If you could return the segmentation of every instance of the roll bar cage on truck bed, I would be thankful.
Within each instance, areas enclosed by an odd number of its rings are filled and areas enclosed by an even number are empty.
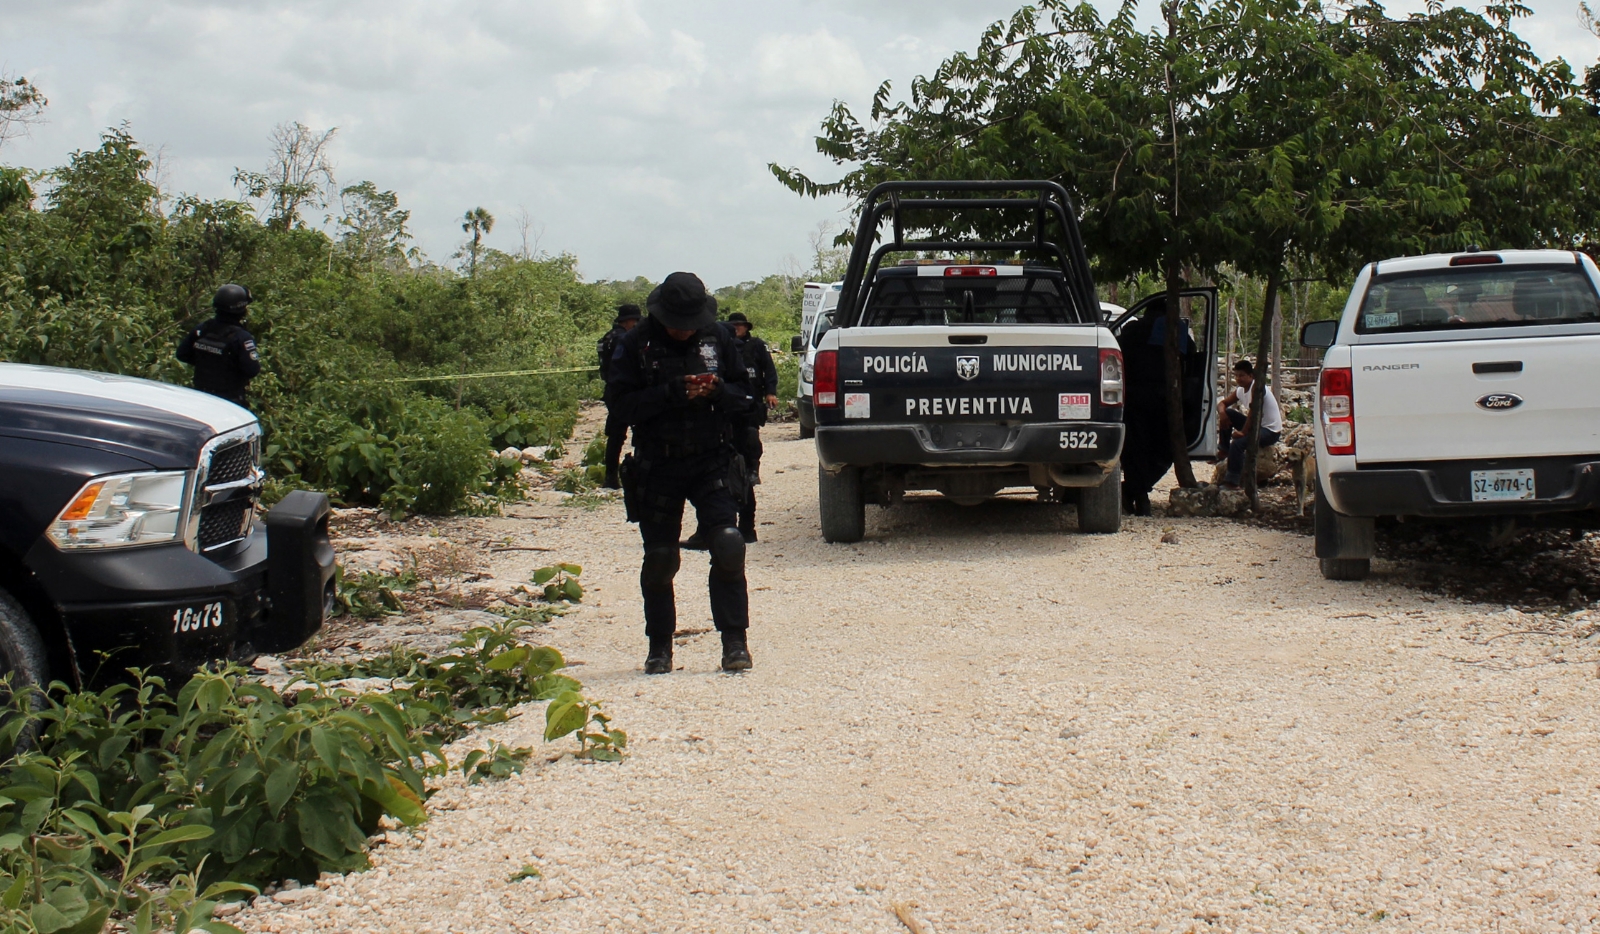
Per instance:
[[[1055,256],[1060,266],[1078,321],[1086,324],[1099,321],[1099,305],[1070,196],[1059,183],[1048,181],[953,180],[949,181],[894,181],[877,184],[864,200],[833,326],[850,327],[859,323],[867,292],[861,285],[873,283],[884,256],[896,252],[945,252],[968,251],[1021,253],[1031,251]],[[1034,212],[1032,240],[906,240],[904,214],[909,211],[1030,209]],[[1045,238],[1045,223],[1053,216],[1067,236],[1067,249]],[[873,249],[885,217],[892,221],[893,240]],[[906,192],[952,192],[965,196],[938,198],[901,196]],[[1020,191],[1034,192],[1036,197],[1022,198],[982,194]]]

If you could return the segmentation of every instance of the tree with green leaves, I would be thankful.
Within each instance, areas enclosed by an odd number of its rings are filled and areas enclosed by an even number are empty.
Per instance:
[[[1483,244],[1575,246],[1596,240],[1596,120],[1564,62],[1540,63],[1511,27],[1528,9],[1513,2],[1489,6],[1483,14],[1441,8],[1395,20],[1374,4],[1324,8],[1318,0],[1168,0],[1157,29],[1140,29],[1132,1],[1103,23],[1093,6],[1045,0],[989,27],[973,53],[959,53],[912,83],[910,99],[892,104],[887,82],[874,94],[869,130],[840,102],[823,122],[818,151],[851,169],[836,183],[817,183],[796,170],[772,166],[779,180],[802,195],[862,194],[885,179],[1042,178],[1060,180],[1077,199],[1087,246],[1102,277],[1154,273],[1164,281],[1173,309],[1184,269],[1213,270],[1225,262],[1268,280],[1258,372],[1266,372],[1273,311],[1287,263],[1341,278],[1372,257]],[[1191,484],[1178,414],[1177,315],[1168,315],[1169,429],[1180,483]]]
[[[412,237],[407,227],[411,212],[400,209],[398,195],[393,191],[380,191],[372,181],[364,181],[340,190],[344,214],[337,220],[341,247],[357,264],[372,268],[380,266],[405,266],[418,255],[416,249],[408,245]]]
[[[470,240],[465,249],[468,259],[468,276],[475,275],[478,261],[482,247],[482,239],[494,228],[495,218],[486,209],[480,206],[467,211],[463,217],[462,230],[469,234]]]
[[[0,147],[8,140],[27,133],[31,126],[42,121],[48,101],[38,86],[24,77],[16,77],[0,72]]]

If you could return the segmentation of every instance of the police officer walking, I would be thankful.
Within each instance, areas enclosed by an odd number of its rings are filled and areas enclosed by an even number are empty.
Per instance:
[[[219,288],[213,298],[214,317],[187,333],[176,350],[177,359],[194,367],[193,388],[245,406],[245,386],[260,372],[261,366],[254,337],[243,327],[244,318],[253,299],[248,289],[237,284],[226,284]]]
[[[621,477],[630,521],[638,521],[645,550],[640,579],[649,648],[644,668],[647,675],[671,672],[676,612],[673,580],[680,565],[679,539],[685,502],[693,503],[700,527],[706,530],[710,554],[709,595],[714,626],[722,636],[722,670],[746,670],[752,665],[747,639],[749,621],[744,541],[736,526],[744,476],[734,468],[733,431],[745,423],[754,404],[745,368],[728,331],[716,321],[716,302],[695,274],[675,271],[647,299],[648,320],[622,336],[611,361],[605,399],[609,409],[634,430],[633,453],[621,463]]]
[[[597,353],[601,381],[609,381],[611,361],[621,337],[637,326],[642,317],[640,307],[632,303],[619,305],[611,328],[597,343]],[[604,464],[605,472],[604,488],[620,489],[618,473],[619,463],[628,425],[609,407],[604,431],[607,439]]]
[[[755,525],[755,486],[760,483],[760,463],[763,452],[760,430],[767,422],[769,410],[776,406],[778,373],[768,348],[762,339],[753,335],[751,323],[743,313],[734,312],[726,320],[747,371],[752,392],[764,398],[765,405],[759,401],[752,409],[743,428],[736,433],[735,444],[745,461],[749,488],[741,507],[738,527],[746,543],[754,543],[758,540]]]

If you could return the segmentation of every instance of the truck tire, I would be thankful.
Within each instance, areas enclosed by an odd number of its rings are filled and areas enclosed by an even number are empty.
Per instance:
[[[10,688],[0,688],[0,703],[8,703],[14,690],[23,686],[37,687],[40,691],[33,696],[32,706],[35,711],[44,708],[43,690],[49,685],[48,655],[42,638],[26,610],[7,592],[0,590],[0,677],[10,676]],[[15,751],[30,748],[37,736],[40,724],[36,719],[19,734],[16,749],[0,749],[0,755],[7,755]]]
[[[1122,513],[1121,502],[1121,472],[1119,466],[1098,486],[1081,488],[1079,492],[1078,509],[1078,526],[1080,532],[1094,534],[1115,533],[1119,531]]]
[[[847,466],[834,473],[819,466],[819,508],[822,534],[825,541],[832,543],[852,543],[861,541],[864,536],[865,518],[865,499],[860,468]]]
[[[814,438],[815,430],[815,426],[808,426],[802,419],[799,424],[799,438],[803,440]]]
[[[1370,560],[1375,549],[1375,519],[1345,516],[1335,511],[1325,494],[1319,476],[1316,483],[1314,515],[1315,551],[1320,563],[1321,572],[1325,579],[1345,581],[1365,579],[1370,573]]]

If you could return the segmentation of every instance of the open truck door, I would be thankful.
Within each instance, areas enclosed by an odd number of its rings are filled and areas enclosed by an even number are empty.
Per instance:
[[[1216,406],[1221,378],[1218,348],[1219,336],[1219,304],[1218,289],[1214,287],[1184,289],[1180,292],[1181,316],[1193,344],[1181,354],[1185,428],[1191,459],[1213,459],[1218,453],[1218,437],[1212,416]],[[1111,329],[1125,345],[1125,333],[1137,323],[1154,324],[1150,319],[1152,313],[1159,315],[1158,305],[1164,304],[1166,293],[1161,292],[1139,301],[1109,324]],[[1153,334],[1152,338],[1159,347],[1160,337]]]

